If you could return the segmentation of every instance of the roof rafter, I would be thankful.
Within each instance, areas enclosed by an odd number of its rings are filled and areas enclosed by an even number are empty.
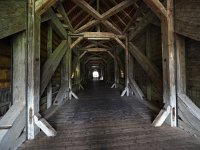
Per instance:
[[[127,7],[133,4],[136,0],[126,0],[118,4],[110,9],[106,12],[102,14],[102,15],[86,2],[83,0],[71,0],[74,2],[84,10],[91,15],[96,19],[101,21],[105,26],[109,28],[109,30],[110,30],[116,33],[121,34],[122,32],[110,22],[107,20],[106,19],[110,17]],[[84,26],[83,24],[82,28]],[[95,23],[94,25],[96,25]],[[89,27],[91,27],[90,25]]]

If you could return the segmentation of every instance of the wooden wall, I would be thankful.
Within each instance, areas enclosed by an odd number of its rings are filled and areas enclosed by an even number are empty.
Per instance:
[[[153,25],[149,25],[139,36],[132,41],[135,46],[138,47],[143,54],[148,57],[148,58],[158,69],[161,75],[162,73],[162,55],[161,36],[161,32],[159,27]],[[162,97],[162,93],[159,93],[156,88],[138,62],[132,57],[133,59],[133,75],[138,85],[141,89],[146,97],[150,100],[159,104],[162,104],[163,99]],[[150,44],[151,45],[147,46],[147,32],[149,32],[150,40]]]
[[[12,78],[11,71],[11,61],[12,63],[11,56],[11,38],[9,37],[5,38],[0,40],[0,116],[1,116],[6,113],[6,112],[8,109],[11,102],[11,76]]]
[[[186,38],[186,77],[187,81],[186,86],[187,84],[187,94],[198,107],[200,107],[200,42],[198,41],[193,40],[188,38]]]

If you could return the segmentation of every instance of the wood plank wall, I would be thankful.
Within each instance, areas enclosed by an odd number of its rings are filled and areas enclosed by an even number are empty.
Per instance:
[[[6,113],[6,112],[9,108],[9,106],[11,102],[11,68],[11,38],[9,37],[5,38],[0,40],[0,116],[1,116]]]
[[[140,35],[131,42],[133,42],[135,46],[139,48],[143,54],[147,56],[146,39],[146,32],[150,32],[150,48],[148,48],[150,52],[150,56],[149,60],[157,67],[160,72],[161,75],[162,73],[162,55],[161,36],[161,32],[159,27],[153,25],[149,25],[143,32],[139,34]],[[157,92],[157,89],[151,81],[150,79],[137,61],[132,57],[133,59],[133,74],[136,81],[138,85],[141,89],[146,97],[147,97],[147,93],[148,89],[147,89],[150,85],[151,89],[150,88],[151,101],[152,101],[160,105],[161,105],[163,100],[162,95],[162,93]]]
[[[186,82],[187,90],[187,94],[198,107],[200,108],[200,42],[198,41],[193,40],[188,38],[186,38],[186,76],[187,84]]]

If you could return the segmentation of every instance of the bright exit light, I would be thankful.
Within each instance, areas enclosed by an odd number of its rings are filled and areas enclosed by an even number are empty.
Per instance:
[[[93,71],[93,78],[98,78],[99,76],[99,72],[97,71]]]

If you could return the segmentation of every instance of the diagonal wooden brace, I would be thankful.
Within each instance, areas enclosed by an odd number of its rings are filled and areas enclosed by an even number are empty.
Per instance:
[[[34,116],[34,121],[37,126],[49,137],[54,136],[56,136],[57,133],[55,129],[43,118],[41,116],[39,113],[36,113]]]

